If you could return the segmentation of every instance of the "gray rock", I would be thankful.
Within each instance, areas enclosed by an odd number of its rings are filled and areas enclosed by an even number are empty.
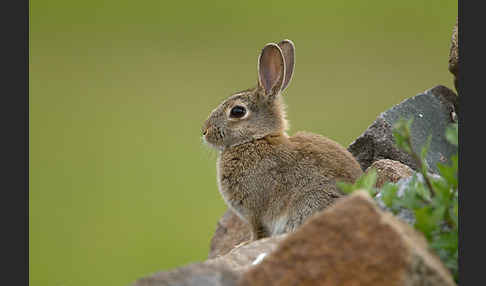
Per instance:
[[[159,272],[150,276],[137,280],[132,286],[200,286],[212,285],[219,286],[230,286],[234,285],[241,275],[249,269],[264,260],[264,257],[276,249],[279,242],[283,240],[287,235],[282,235],[263,239],[243,245],[233,249],[228,253],[206,261],[192,264],[169,271]]]
[[[209,253],[208,258],[211,259],[225,254],[232,250],[235,246],[243,242],[250,240],[251,234],[249,226],[237,216],[234,212],[229,209],[227,209],[222,218],[218,221],[217,225],[216,230],[211,240],[210,245],[210,249]]]
[[[219,256],[213,259],[209,259],[204,262],[205,264],[226,267],[239,274],[240,274],[246,271],[251,267],[259,262],[264,257],[276,249],[280,241],[282,241],[288,234],[283,234],[281,235],[262,239],[236,247],[225,255]]]
[[[450,156],[457,152],[457,147],[450,144],[445,137],[445,131],[447,126],[455,121],[459,113],[456,93],[444,86],[437,86],[418,95],[408,99],[380,114],[377,118],[362,135],[349,145],[348,150],[353,154],[360,164],[364,171],[374,162],[381,159],[389,159],[401,162],[415,170],[418,170],[418,166],[410,155],[398,149],[395,144],[392,133],[392,126],[401,118],[408,119],[413,118],[413,123],[411,129],[412,144],[415,151],[419,153],[426,142],[428,137],[432,137],[428,153],[426,159],[430,172],[434,173],[438,173],[436,164],[440,162],[444,163],[449,161]]]
[[[135,282],[134,286],[227,286],[236,285],[238,277],[235,273],[226,268],[219,265],[211,265],[203,263],[196,263],[165,272],[160,272],[148,277],[140,279]]]

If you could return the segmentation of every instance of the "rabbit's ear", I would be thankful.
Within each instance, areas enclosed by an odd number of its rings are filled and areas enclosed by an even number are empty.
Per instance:
[[[263,88],[266,96],[273,96],[278,94],[282,89],[285,76],[285,64],[282,52],[278,45],[272,43],[268,43],[263,49],[259,57],[258,62],[258,76],[259,86]]]
[[[294,68],[295,58],[295,47],[292,41],[287,39],[281,41],[278,45],[281,49],[284,57],[285,65],[285,75],[284,82],[282,88],[283,91],[288,85],[292,77]]]

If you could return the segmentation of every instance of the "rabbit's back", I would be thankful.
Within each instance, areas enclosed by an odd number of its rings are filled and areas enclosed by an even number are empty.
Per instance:
[[[321,170],[322,174],[331,179],[338,181],[343,181],[352,183],[362,175],[362,170],[359,164],[350,152],[336,142],[326,137],[316,134],[302,131],[289,138],[292,145],[292,149],[301,156],[303,161],[302,164],[307,165],[309,164],[315,166]]]
[[[362,172],[360,166],[351,154],[336,142],[321,135],[305,132],[299,132],[291,137],[282,135],[274,137],[270,136],[226,149],[221,154],[218,161],[218,176],[220,180],[223,195],[230,195],[240,199],[246,197],[251,193],[258,193],[262,200],[269,198],[274,198],[273,191],[282,195],[286,192],[292,192],[304,189],[310,186],[324,182],[332,182],[343,181],[352,183],[361,176]]]

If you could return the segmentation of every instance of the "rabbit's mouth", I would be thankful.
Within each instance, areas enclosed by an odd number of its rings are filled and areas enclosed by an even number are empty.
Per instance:
[[[204,143],[216,149],[221,150],[223,149],[224,145],[223,143],[224,133],[221,128],[217,128],[207,127],[203,132],[203,134],[202,139]]]
[[[250,136],[240,132],[235,132],[232,130],[228,130],[223,127],[211,126],[204,130],[202,138],[203,142],[212,147],[220,151],[236,146],[251,142],[265,136]]]
[[[206,145],[210,146],[210,147],[221,151],[223,150],[223,146],[221,145],[217,145],[207,140],[206,136],[203,135],[202,138],[203,143]]]

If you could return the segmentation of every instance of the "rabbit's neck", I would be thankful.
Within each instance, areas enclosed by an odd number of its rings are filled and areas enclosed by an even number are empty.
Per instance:
[[[258,157],[263,157],[268,154],[273,152],[270,150],[275,146],[284,143],[288,141],[288,137],[282,134],[271,134],[264,137],[256,139],[243,143],[229,147],[223,149],[220,153],[220,158],[237,158],[242,161],[252,161]]]

